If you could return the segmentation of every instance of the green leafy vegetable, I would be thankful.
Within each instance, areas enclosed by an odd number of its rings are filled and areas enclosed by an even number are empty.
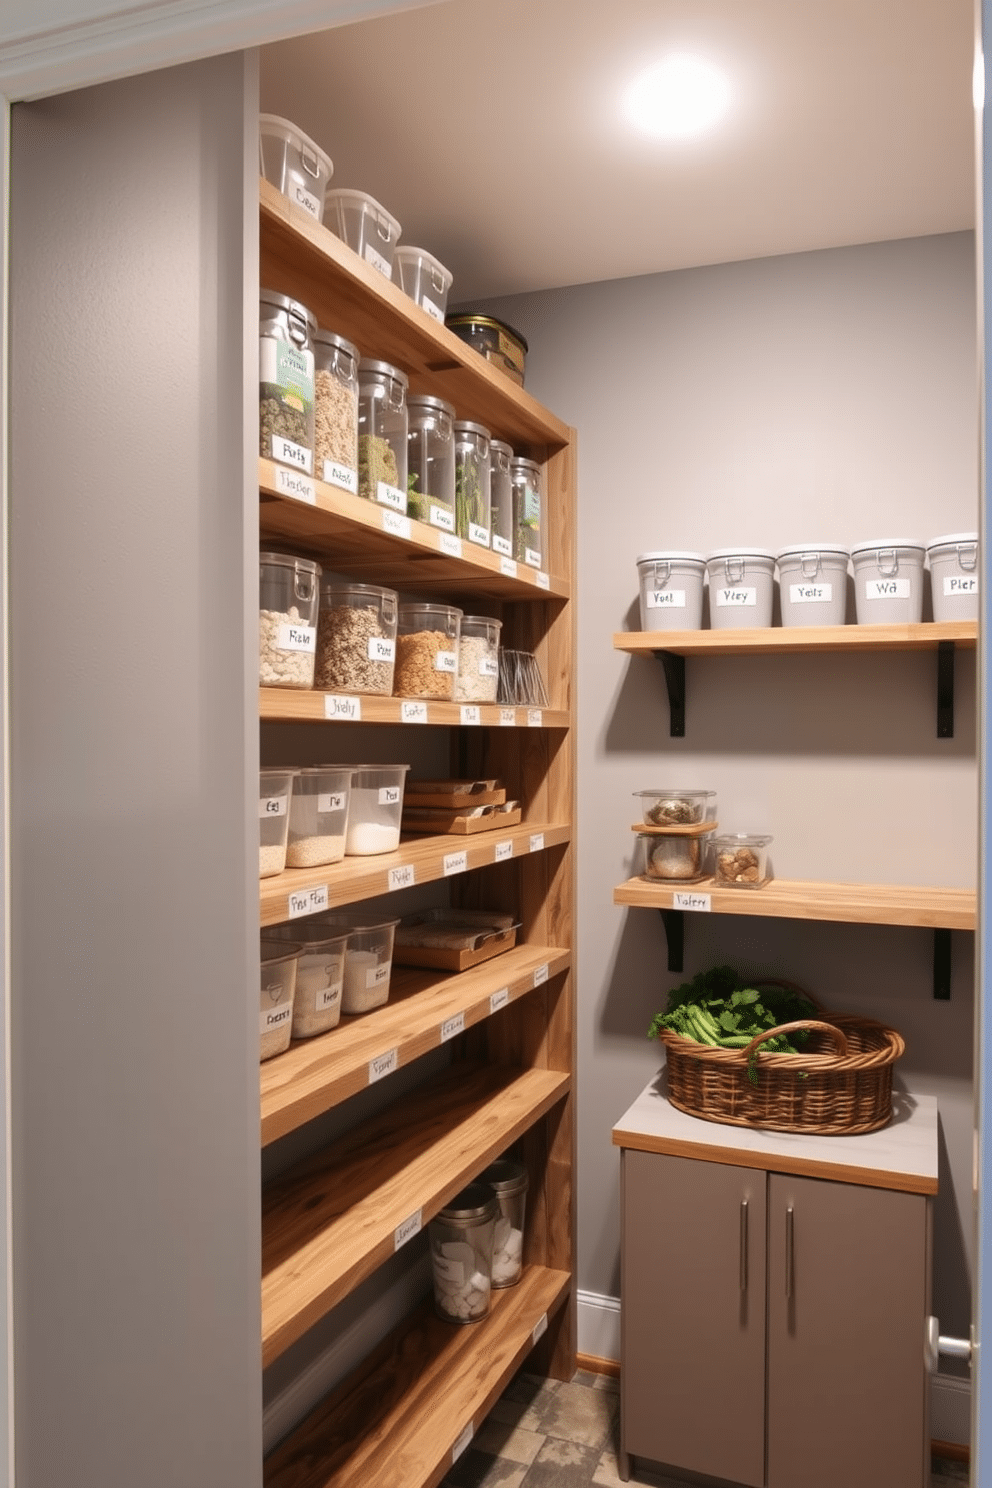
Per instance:
[[[655,1015],[648,1032],[648,1037],[658,1037],[665,1029],[706,1045],[731,1049],[744,1049],[760,1032],[791,1022],[815,1017],[817,1009],[805,996],[790,989],[771,986],[750,987],[733,967],[721,966],[701,973],[669,992],[665,1011]],[[760,1050],[796,1053],[808,1037],[807,1030],[796,1030],[790,1034],[781,1034],[762,1042]],[[758,1079],[756,1052],[749,1059],[748,1078],[755,1084]]]

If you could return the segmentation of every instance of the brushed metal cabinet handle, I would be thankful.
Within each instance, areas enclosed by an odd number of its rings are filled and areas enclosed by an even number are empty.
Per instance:
[[[786,1208],[786,1243],[785,1266],[785,1294],[788,1299],[792,1299],[794,1288],[794,1209],[791,1205]]]
[[[748,1199],[742,1199],[740,1206],[740,1293],[746,1293],[748,1285]]]

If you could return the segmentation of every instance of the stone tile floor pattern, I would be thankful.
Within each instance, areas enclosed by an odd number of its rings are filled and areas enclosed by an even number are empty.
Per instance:
[[[472,1441],[444,1479],[442,1488],[620,1488],[616,1454],[619,1437],[619,1382],[612,1377],[579,1371],[569,1384],[521,1373],[514,1379]],[[968,1468],[961,1463],[935,1459],[930,1488],[957,1488],[968,1483]],[[636,1469],[629,1481],[633,1488],[688,1488],[684,1480]]]

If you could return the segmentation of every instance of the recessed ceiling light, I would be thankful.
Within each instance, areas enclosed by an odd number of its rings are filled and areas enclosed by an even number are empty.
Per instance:
[[[683,138],[703,133],[715,125],[725,114],[730,102],[730,88],[726,76],[710,63],[690,54],[671,54],[639,75],[625,91],[622,102],[623,113],[631,124],[641,132],[657,138]]]

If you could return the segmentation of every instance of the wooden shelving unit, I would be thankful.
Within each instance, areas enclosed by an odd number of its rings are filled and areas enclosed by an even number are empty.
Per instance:
[[[710,879],[680,888],[633,877],[614,889],[613,903],[666,910],[697,910],[726,914],[868,924],[973,930],[976,922],[976,893],[963,889],[808,881],[773,880],[758,890],[723,888]],[[695,905],[685,903],[686,898],[700,901]]]
[[[450,774],[500,777],[523,811],[520,824],[468,836],[403,837],[397,852],[279,875],[260,882],[260,923],[264,927],[450,877],[454,901],[512,911],[521,924],[513,950],[460,974],[394,967],[389,1003],[261,1065],[261,1141],[269,1146],[376,1084],[382,1090],[383,1109],[267,1185],[263,1193],[262,1363],[271,1364],[421,1229],[457,1190],[510,1147],[526,1162],[530,1178],[522,1283],[495,1296],[491,1315],[480,1325],[460,1329],[419,1308],[272,1453],[265,1464],[265,1483],[304,1488],[347,1483],[432,1488],[529,1352],[536,1370],[567,1379],[575,1367],[573,1023],[573,869],[574,441],[572,431],[435,321],[319,224],[261,182],[261,284],[305,302],[323,325],[353,340],[362,354],[391,362],[407,373],[412,391],[436,393],[544,467],[546,500],[546,571],[537,571],[333,487],[259,460],[260,542],[297,551],[356,578],[498,614],[507,646],[535,653],[551,699],[549,708],[408,704],[403,699],[260,688],[261,724],[340,730],[360,722],[393,730],[397,761],[425,723],[448,734]],[[452,1052],[449,1068],[389,1104],[389,1075],[447,1044]]]

